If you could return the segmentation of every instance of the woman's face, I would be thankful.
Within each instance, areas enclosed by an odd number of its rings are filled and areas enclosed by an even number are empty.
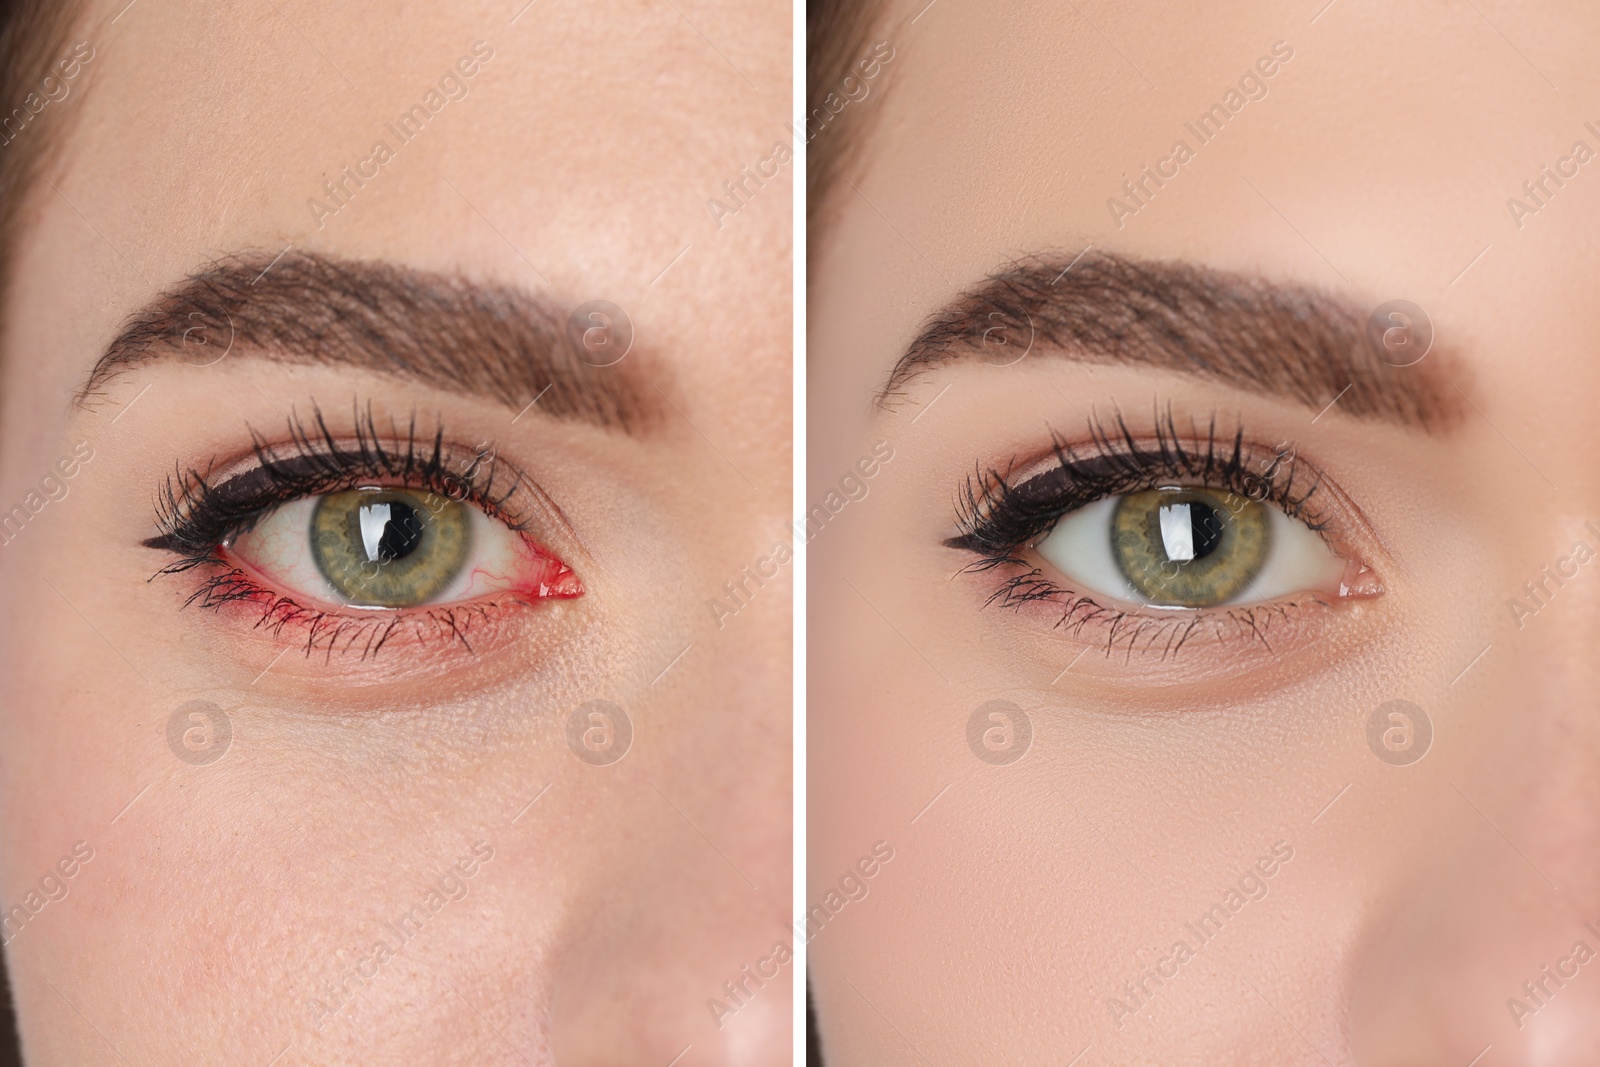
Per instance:
[[[1573,1063],[1600,1037],[1600,714],[1593,643],[1600,634],[1600,465],[1596,461],[1592,223],[1600,209],[1600,82],[1586,52],[1597,26],[1577,4],[1529,15],[1503,6],[1242,5],[1181,15],[1154,5],[936,5],[890,4],[873,35],[894,48],[884,88],[858,104],[857,177],[839,186],[811,282],[811,500],[823,500],[880,440],[892,455],[812,540],[810,871],[812,980],[828,1063]],[[828,909],[828,895],[876,841],[894,850],[861,900]]]
[[[5,939],[30,1063],[652,1063],[787,1063],[790,1038],[789,892],[789,555],[752,578],[784,532],[789,504],[790,156],[768,163],[737,212],[718,218],[705,203],[774,154],[790,98],[788,14],[769,5],[381,5],[116,3],[94,4],[78,31],[78,74],[60,108],[58,162],[34,191],[5,312],[0,667]],[[729,1013],[708,1010],[730,980],[752,991]]]

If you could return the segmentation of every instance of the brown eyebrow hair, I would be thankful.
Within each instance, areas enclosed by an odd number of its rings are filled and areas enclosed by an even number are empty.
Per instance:
[[[96,363],[76,401],[83,408],[117,375],[153,361],[179,359],[200,349],[191,334],[220,350],[226,343],[250,356],[289,364],[347,366],[405,379],[447,392],[484,397],[518,410],[536,401],[538,414],[632,432],[652,423],[660,411],[658,395],[647,393],[639,358],[601,367],[583,360],[567,329],[568,311],[547,298],[505,285],[480,283],[385,262],[349,260],[320,255],[294,254],[271,260],[264,252],[245,252],[215,262],[164,293],[130,317]]]
[[[956,361],[981,359],[986,332],[1000,327],[1011,344],[1031,337],[1030,354],[1101,364],[1117,363],[1175,371],[1256,393],[1286,398],[1320,412],[1338,397],[1338,414],[1434,431],[1454,427],[1471,408],[1456,384],[1463,374],[1458,361],[1437,345],[1413,366],[1396,366],[1366,327],[1371,310],[1309,287],[1282,283],[1183,262],[1148,261],[1102,253],[1080,254],[1079,259],[1045,253],[1019,260],[962,294],[930,318],[895,365],[877,402],[889,407],[916,377]]]

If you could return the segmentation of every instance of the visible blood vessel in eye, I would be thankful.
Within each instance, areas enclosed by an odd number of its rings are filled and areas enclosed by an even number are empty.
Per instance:
[[[510,581],[510,588],[519,598],[529,601],[548,598],[574,598],[582,595],[584,590],[580,581],[573,571],[558,559],[545,555],[529,544],[522,553],[524,557],[517,576]]]

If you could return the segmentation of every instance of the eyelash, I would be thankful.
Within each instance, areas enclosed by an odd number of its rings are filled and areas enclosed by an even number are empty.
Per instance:
[[[459,642],[470,652],[467,630],[492,618],[504,605],[498,600],[355,617],[301,605],[289,597],[266,588],[217,553],[222,544],[248,531],[276,507],[295,500],[375,481],[429,491],[473,505],[520,534],[530,528],[510,503],[519,486],[534,488],[524,475],[497,458],[493,446],[485,444],[464,455],[460,470],[454,469],[442,422],[429,439],[418,437],[415,414],[402,434],[393,423],[387,438],[398,443],[387,447],[370,406],[364,411],[356,407],[354,441],[334,435],[319,408],[308,423],[295,414],[288,417],[287,445],[274,446],[252,429],[252,451],[257,465],[216,485],[199,471],[176,469],[157,496],[157,534],[143,545],[175,553],[179,558],[156,572],[151,579],[215,567],[183,603],[219,611],[229,604],[255,604],[261,611],[255,626],[278,636],[289,625],[305,629],[307,654],[320,647],[332,653],[359,651],[363,659],[374,656],[405,626],[414,637]]]
[[[1188,612],[1181,616],[1153,616],[1101,604],[1088,595],[1065,589],[1020,553],[1065,515],[1104,498],[1178,482],[1224,490],[1274,505],[1326,538],[1332,521],[1313,501],[1324,483],[1321,474],[1299,459],[1291,442],[1269,450],[1250,446],[1241,423],[1230,438],[1218,438],[1215,413],[1203,431],[1193,421],[1186,439],[1170,407],[1155,412],[1154,445],[1133,434],[1119,410],[1109,425],[1096,414],[1089,419],[1089,445],[1078,449],[1057,437],[1052,443],[1055,466],[1016,485],[996,470],[975,470],[961,491],[957,508],[958,535],[946,540],[944,545],[978,555],[960,573],[982,573],[1004,568],[1021,572],[1008,575],[984,603],[1017,609],[1034,602],[1052,602],[1063,608],[1057,626],[1078,634],[1090,624],[1104,627],[1108,655],[1121,640],[1129,651],[1159,649],[1163,657],[1177,653],[1203,624],[1228,637],[1229,623],[1237,634],[1271,648],[1266,631],[1274,619],[1287,620],[1297,601]],[[1312,595],[1313,603],[1327,604],[1323,597]]]

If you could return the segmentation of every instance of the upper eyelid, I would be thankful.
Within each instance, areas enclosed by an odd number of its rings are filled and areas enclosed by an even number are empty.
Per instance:
[[[320,485],[303,487],[301,496],[343,488],[358,460],[367,460],[367,472],[373,479],[403,481],[407,475],[425,474],[430,458],[438,458],[442,467],[454,466],[451,476],[466,483],[477,475],[479,482],[463,500],[481,508],[487,496],[498,497],[502,513],[493,516],[523,533],[538,525],[558,527],[563,552],[570,558],[593,559],[566,511],[491,438],[472,448],[459,444],[445,432],[442,419],[435,419],[431,432],[421,433],[415,411],[405,423],[391,417],[383,428],[369,403],[364,409],[358,400],[352,404],[351,430],[334,431],[320,408],[313,402],[310,419],[291,412],[286,429],[271,438],[250,428],[251,447],[208,463],[203,471],[178,467],[168,478],[158,503],[157,522],[163,535],[145,541],[148,546],[187,551],[185,547],[166,544],[186,520],[185,508],[197,493],[220,488],[267,467],[269,460],[284,465],[299,462],[311,464],[338,459]],[[289,497],[263,505],[262,513]]]
[[[170,477],[161,508],[160,522],[163,527],[175,529],[193,520],[194,493],[234,498],[241,506],[270,496],[269,464],[262,461],[258,458],[219,462],[209,465],[205,474],[195,471]],[[302,496],[343,488],[350,479],[364,474],[378,480],[403,480],[409,475],[418,475],[426,472],[399,470],[384,470],[370,464],[363,471],[356,462],[343,470],[330,467],[320,472],[315,469],[318,463],[359,457],[359,451],[342,450],[314,455],[277,455],[272,464],[280,469],[301,466],[310,468],[300,475],[304,481],[300,488]],[[507,489],[498,496],[503,503],[516,489],[533,483],[512,464],[495,458],[515,475]],[[496,482],[487,482],[462,498],[480,507],[485,501],[473,498],[496,488]],[[259,491],[252,493],[243,484],[257,479],[265,483]],[[262,502],[258,510],[264,511],[293,497]],[[522,520],[508,517],[508,524],[520,529]],[[464,472],[453,476],[465,483],[471,480]]]
[[[1271,446],[1257,443],[1239,428],[1237,438],[1258,457],[1293,450],[1297,489],[1315,484],[1315,495],[1305,494],[1311,510],[1291,511],[1269,495],[1265,500],[1310,527],[1324,539],[1336,554],[1357,560],[1382,574],[1392,573],[1400,566],[1373,521],[1310,449],[1290,440]],[[955,534],[940,538],[944,546],[979,555],[978,566],[994,566],[1002,556],[1012,555],[1050,527],[1045,521],[1008,544],[988,536],[996,532],[985,523],[984,505],[992,492],[984,481],[1003,483],[1009,490],[1025,483],[1027,477],[1059,468],[1054,459],[1068,440],[1055,434],[1052,449],[1037,450],[1007,466],[1005,475],[991,469],[986,476],[981,466],[969,474],[957,511]],[[1169,431],[1176,425],[1169,409],[1158,413],[1157,425],[1165,424]],[[1083,459],[1094,459],[1087,442],[1070,442]],[[1136,445],[1151,443],[1157,435],[1148,432],[1130,434]],[[1131,483],[1101,496],[1148,487]],[[1094,439],[1103,445],[1108,437],[1102,434]],[[1225,435],[1231,446],[1235,433]],[[1194,438],[1184,434],[1186,447]]]
[[[1152,432],[1134,433],[1120,409],[1113,410],[1114,426],[1108,426],[1097,413],[1090,412],[1087,441],[1074,442],[1052,431],[1051,445],[1019,460],[1014,458],[1003,474],[991,470],[991,475],[1014,487],[1028,483],[1032,478],[1069,466],[1081,468],[1096,462],[1114,463],[1125,459],[1167,456],[1180,461],[1189,461],[1185,473],[1192,475],[1230,461],[1218,453],[1217,415],[1213,413],[1207,421],[1202,449],[1200,424],[1191,419],[1188,434],[1180,431],[1170,403],[1165,410],[1156,409]],[[1264,446],[1246,434],[1241,422],[1219,442],[1235,451],[1241,460],[1256,462],[1271,458],[1273,463],[1255,472],[1263,477],[1271,466],[1302,464],[1320,475],[1314,464],[1300,459],[1297,443],[1288,439],[1272,447]],[[1206,461],[1197,469],[1199,460]]]
[[[1084,472],[1086,481],[1098,478],[1102,483],[1094,495],[1075,501],[1080,506],[1116,493],[1147,487],[1153,476],[1165,473],[1177,480],[1214,478],[1213,486],[1241,491],[1247,478],[1267,486],[1261,496],[1320,531],[1324,523],[1320,511],[1307,522],[1305,504],[1324,487],[1326,476],[1317,465],[1303,457],[1292,440],[1268,448],[1247,437],[1241,424],[1219,442],[1216,415],[1209,420],[1203,438],[1198,423],[1191,421],[1189,433],[1180,432],[1170,405],[1163,411],[1157,408],[1154,432],[1134,433],[1120,411],[1116,411],[1114,430],[1091,416],[1088,442],[1073,442],[1052,432],[1052,447],[1010,462],[1003,473],[995,468],[985,474],[981,466],[969,476],[958,506],[957,525],[962,534],[945,542],[953,547],[969,547],[962,543],[991,528],[996,514],[1008,507],[1025,507],[1023,490],[1061,472]],[[1231,477],[1237,485],[1217,485]]]
[[[1236,476],[1238,480],[1252,479],[1266,490],[1257,495],[1228,485],[1210,486],[1247,498],[1273,503],[1314,529],[1319,529],[1323,523],[1321,513],[1309,514],[1305,507],[1322,486],[1321,472],[1308,464],[1300,465],[1297,455],[1268,451],[1252,458],[1257,468]],[[1175,482],[1194,481],[1201,482],[1204,476],[1173,468],[1163,469],[1159,452],[1141,451],[1128,459],[1158,461],[1141,472],[1129,471],[1125,473],[1127,485],[1118,492],[1131,492],[1153,487],[1146,485],[1150,474],[1169,474]],[[1039,471],[1020,481],[1014,488],[1020,493],[1036,481],[1042,481],[1066,470],[1084,470],[1088,463],[1079,462],[1069,466],[1061,465]],[[1267,473],[1276,470],[1288,470],[1287,477]],[[1305,490],[1296,496],[1297,483]],[[1089,464],[1101,457],[1088,457]]]

